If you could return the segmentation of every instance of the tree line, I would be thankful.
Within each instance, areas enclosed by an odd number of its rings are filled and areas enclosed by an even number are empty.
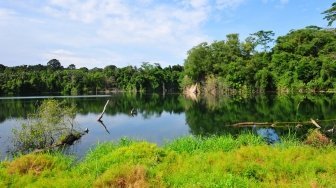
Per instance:
[[[134,66],[130,66],[119,68],[113,65],[106,66],[105,68],[98,68],[88,69],[84,67],[78,69],[72,64],[65,69],[57,59],[52,59],[45,65],[26,65],[11,67],[0,65],[0,94],[7,94],[17,95],[28,94],[57,93],[77,95],[102,92],[121,91],[119,90],[128,91],[165,92],[177,92],[179,88],[178,81],[183,71],[183,67],[179,65],[170,66],[163,68],[158,64],[152,64],[145,62],[138,68]]]

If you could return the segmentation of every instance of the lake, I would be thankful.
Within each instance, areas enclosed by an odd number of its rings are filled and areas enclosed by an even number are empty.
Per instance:
[[[100,142],[120,140],[125,137],[138,140],[146,140],[161,145],[172,139],[188,135],[198,135],[205,136],[226,134],[237,135],[244,131],[252,131],[263,136],[270,142],[280,141],[279,136],[291,134],[302,140],[309,129],[316,128],[310,123],[304,123],[298,127],[299,122],[308,122],[312,118],[322,126],[321,130],[325,131],[332,128],[336,123],[336,94],[325,94],[277,95],[273,94],[269,95],[207,96],[193,100],[178,94],[169,94],[168,95],[125,93],[121,94],[90,96],[52,96],[20,97],[0,97],[0,154],[2,160],[7,154],[8,150],[12,150],[12,131],[14,127],[18,128],[28,115],[34,112],[42,101],[51,98],[70,104],[76,104],[77,112],[75,119],[81,129],[89,128],[89,132],[72,146],[68,148],[69,152],[81,157],[91,148]],[[278,123],[274,128],[268,125],[262,126],[255,124],[244,126],[233,125],[242,122],[263,122]],[[103,125],[96,120],[101,113],[107,100],[110,101],[102,118]],[[130,114],[132,109],[136,110],[136,114]]]

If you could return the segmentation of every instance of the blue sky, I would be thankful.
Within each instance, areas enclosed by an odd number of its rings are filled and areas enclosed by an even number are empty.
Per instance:
[[[66,67],[70,64],[75,64],[77,68],[84,67],[92,68],[97,67],[103,68],[108,65],[114,65],[121,67],[131,65],[140,66],[142,62],[160,63],[164,67],[170,65],[181,64],[182,65],[189,49],[201,42],[210,42],[216,40],[224,40],[226,35],[232,33],[239,33],[242,41],[250,34],[260,30],[273,30],[277,36],[284,35],[291,29],[299,29],[309,25],[316,25],[322,27],[327,27],[327,23],[323,18],[322,12],[330,7],[333,1],[329,0],[0,0],[0,64],[8,66],[39,64],[45,64],[51,59],[56,58]]]

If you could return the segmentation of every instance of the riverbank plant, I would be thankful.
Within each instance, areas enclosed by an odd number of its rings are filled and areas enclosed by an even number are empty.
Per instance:
[[[37,187],[84,187],[277,187],[328,187],[336,185],[334,177],[336,170],[336,151],[333,145],[322,147],[310,146],[292,139],[284,140],[276,145],[269,145],[260,138],[251,134],[245,134],[237,137],[227,136],[215,136],[207,138],[195,137],[185,137],[172,141],[160,147],[154,144],[143,141],[132,141],[124,139],[117,143],[105,143],[99,144],[85,155],[83,159],[74,160],[74,157],[68,156],[58,153],[38,153],[19,156],[10,161],[1,161],[0,166],[0,187],[20,187],[24,186]]]
[[[43,149],[51,147],[61,141],[65,137],[71,133],[76,132],[77,126],[76,128],[75,116],[76,110],[74,106],[70,107],[66,106],[58,101],[50,99],[43,101],[41,105],[37,109],[34,113],[28,115],[27,120],[21,124],[21,127],[13,129],[13,139],[14,147],[16,152],[21,152],[25,153],[37,149]]]

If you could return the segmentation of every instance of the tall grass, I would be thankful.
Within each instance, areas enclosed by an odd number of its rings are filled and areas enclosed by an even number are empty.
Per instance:
[[[0,187],[114,187],[331,187],[336,185],[336,151],[334,146],[318,147],[304,144],[299,142],[293,137],[282,138],[281,144],[267,145],[260,137],[247,133],[237,137],[229,136],[215,136],[207,138],[197,137],[183,137],[168,143],[162,147],[143,141],[131,141],[123,138],[120,142],[98,144],[95,148],[88,152],[84,159],[76,161],[71,157],[56,153],[31,154],[18,157],[11,161],[1,161],[0,166]]]
[[[242,146],[253,145],[259,145],[266,144],[262,139],[262,138],[255,135],[251,133],[247,133],[237,136],[239,137],[235,138],[231,135],[221,136],[201,137],[197,137],[191,136],[179,138],[165,145],[166,149],[175,151],[179,153],[185,152],[190,153],[200,152],[223,151],[230,151],[238,148]]]

